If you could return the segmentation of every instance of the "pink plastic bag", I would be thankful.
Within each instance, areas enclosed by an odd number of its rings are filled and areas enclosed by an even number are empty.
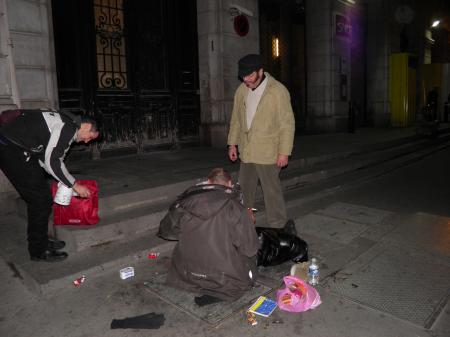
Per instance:
[[[321,304],[320,296],[316,289],[302,280],[294,276],[285,276],[283,279],[286,286],[285,288],[277,290],[277,302],[280,309],[291,312],[301,312],[309,310],[314,308]]]

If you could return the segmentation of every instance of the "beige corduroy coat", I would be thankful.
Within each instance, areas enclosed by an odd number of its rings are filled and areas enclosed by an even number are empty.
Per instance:
[[[246,163],[265,164],[275,164],[279,154],[290,155],[292,151],[295,128],[295,121],[291,105],[290,96],[286,87],[267,73],[265,73],[268,81],[265,89],[258,106],[250,128],[249,130],[247,125],[245,99],[249,89],[242,83],[236,90],[228,137],[228,145],[238,145],[239,151],[239,156],[242,162]]]

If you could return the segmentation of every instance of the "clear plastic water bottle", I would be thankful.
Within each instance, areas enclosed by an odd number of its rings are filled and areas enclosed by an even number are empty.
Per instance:
[[[319,266],[316,258],[312,258],[308,269],[308,283],[314,286],[319,284]]]

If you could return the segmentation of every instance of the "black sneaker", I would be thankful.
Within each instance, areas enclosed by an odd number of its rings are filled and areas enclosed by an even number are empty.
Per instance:
[[[68,256],[69,255],[65,252],[47,250],[42,253],[38,255],[31,255],[31,260],[34,261],[53,262],[57,262],[65,260]]]
[[[47,249],[51,251],[59,250],[65,247],[65,245],[66,245],[64,241],[52,239],[49,238],[48,241]]]

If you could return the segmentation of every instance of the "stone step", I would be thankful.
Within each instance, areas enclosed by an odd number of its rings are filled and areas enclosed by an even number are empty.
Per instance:
[[[86,276],[86,282],[97,277],[115,272],[115,277],[119,278],[119,270],[129,266],[133,267],[142,262],[148,261],[148,267],[151,268],[156,261],[147,257],[151,253],[156,253],[159,255],[156,260],[170,255],[176,242],[166,241],[158,238],[155,231],[149,231],[130,241],[121,241],[113,242],[102,245],[91,247],[80,252],[70,254],[67,260],[55,263],[37,262],[30,261],[23,248],[25,256],[17,259],[17,254],[11,261],[13,268],[17,270],[19,276],[27,286],[34,292],[44,295],[69,288],[74,286],[73,281],[82,276]]]
[[[56,236],[60,239],[66,241],[68,252],[79,252],[100,245],[123,240],[132,240],[146,231],[158,229],[160,221],[166,213],[169,205],[185,188],[192,185],[196,181],[187,181],[169,187],[165,196],[157,200],[154,196],[161,195],[165,191],[160,187],[134,192],[133,199],[141,192],[142,201],[137,207],[126,199],[131,193],[124,194],[123,204],[129,203],[128,207],[116,208],[114,212],[109,212],[107,216],[102,217],[100,223],[94,226],[55,226]],[[397,147],[374,154],[355,156],[335,161],[332,166],[328,163],[314,166],[310,168],[291,170],[282,176],[282,183],[285,190],[289,190],[326,179],[395,158],[421,149],[430,145],[430,140],[419,140],[407,144],[403,144]],[[262,193],[258,188],[257,199],[262,201]],[[150,201],[146,204],[145,195],[150,196]],[[118,195],[114,197],[119,200],[122,195]],[[179,187],[184,187],[178,191]]]
[[[111,243],[117,241],[131,240],[149,231],[157,230],[160,221],[166,213],[169,203],[159,203],[159,204],[131,209],[127,209],[124,211],[118,211],[101,218],[98,224],[90,226],[84,226],[62,225],[54,226],[55,232],[57,238],[66,242],[65,250],[70,253],[82,251],[94,247]]]
[[[7,229],[3,228],[3,232],[12,235],[1,248],[3,256],[17,272],[19,277],[33,290],[42,294],[47,294],[73,287],[73,280],[82,276],[86,276],[86,282],[102,275],[114,275],[111,277],[119,277],[119,269],[130,266],[145,266],[147,261],[149,269],[157,261],[149,260],[147,255],[152,251],[160,254],[159,259],[170,255],[176,242],[169,242],[156,237],[156,226],[152,225],[147,229],[138,225],[133,229],[137,232],[128,236],[118,237],[114,240],[92,245],[84,245],[82,249],[71,254],[67,260],[56,264],[31,262],[26,252],[25,241],[25,224],[23,219],[16,217],[14,219],[5,219],[5,223],[2,223],[2,227],[11,227]],[[104,226],[108,228],[116,226],[121,223],[125,226],[126,219],[133,211],[136,219],[145,215],[144,208],[140,208],[139,213],[137,210],[129,211],[117,215],[117,222],[105,223],[99,227]],[[404,163],[413,160],[418,156],[422,156],[436,150],[424,147],[421,151],[414,152],[403,156],[397,156],[395,160],[396,164]],[[161,204],[148,209],[149,214],[154,214],[154,223],[159,223],[158,216],[158,207],[165,207]],[[289,211],[299,207],[300,201],[296,199],[288,202]],[[258,212],[256,215],[258,223],[264,223],[264,212]],[[318,191],[314,197],[317,198],[324,194],[321,187],[322,192]],[[107,229],[99,229],[95,234],[99,235]],[[95,230],[96,226],[92,226],[88,231]],[[435,148],[446,146],[449,144],[443,144]],[[390,165],[385,160],[382,165]],[[312,195],[305,198],[311,200]],[[81,235],[74,232],[73,235]]]
[[[101,213],[99,224],[92,226],[55,226],[56,237],[67,242],[66,250],[70,253],[79,252],[97,246],[125,240],[133,240],[146,231],[157,229],[160,221],[167,211],[169,205],[186,188],[195,184],[199,180],[187,180],[182,182],[106,197],[99,200]],[[421,149],[436,143],[436,140],[410,138],[408,143],[400,142],[390,143],[390,148],[380,147],[367,153],[344,156],[340,159],[335,158],[334,162],[318,162],[307,167],[298,166],[294,169],[283,171],[282,178],[283,189],[289,190],[327,179],[395,158]],[[258,188],[257,199],[262,201],[262,193]],[[444,139],[450,135],[446,134],[440,138]]]
[[[169,202],[173,200],[186,189],[204,179],[206,177],[196,177],[191,179],[155,187],[144,188],[134,191],[105,196],[102,195],[100,190],[99,203],[99,208],[100,216],[105,216],[129,209],[138,208],[144,206],[149,206],[163,202]],[[289,162],[289,166],[283,171],[288,172],[294,171],[298,173],[297,169],[303,169],[307,168],[311,171],[317,171],[316,166],[322,164],[326,167],[330,163],[363,153],[371,153],[388,149],[398,146],[407,145],[418,140],[418,136],[411,136],[379,143],[353,150],[315,156],[307,158],[293,159]],[[234,172],[235,177],[237,172]]]
[[[117,191],[114,193],[104,192],[105,188],[100,187],[99,192],[99,216],[102,218],[117,214],[119,212],[125,212],[132,209],[155,205],[164,202],[169,202],[174,199],[187,188],[197,183],[205,177],[196,176],[185,180],[172,183],[166,183],[160,186],[143,187],[129,192],[125,187],[123,193]],[[324,154],[303,158],[294,159],[290,160],[289,165],[283,172],[295,171],[299,169],[307,169],[312,168],[317,171],[314,167],[321,164],[326,165],[345,158],[362,153],[370,153],[409,143],[416,140],[418,136],[409,136],[401,138],[385,141],[361,147],[356,147],[351,150]],[[19,198],[16,203],[17,213],[21,216],[25,217],[26,213],[25,203]],[[316,173],[314,179],[320,175],[320,173]],[[232,174],[236,177],[236,171]],[[303,176],[308,179],[307,175]]]
[[[106,217],[135,208],[149,207],[169,202],[189,187],[197,183],[197,179],[191,179],[180,182],[142,189],[135,191],[107,196],[99,195],[99,215],[102,217]]]
[[[388,148],[381,148],[369,152],[365,152],[357,154],[352,154],[345,158],[323,163],[316,164],[309,167],[289,170],[282,172],[281,176],[283,187],[286,190],[300,187],[305,185],[334,177],[345,173],[361,169],[368,166],[373,165],[415,152],[436,144],[437,140],[419,139],[413,139],[407,143],[399,143]],[[450,135],[446,135],[440,138],[439,142],[444,142]]]

